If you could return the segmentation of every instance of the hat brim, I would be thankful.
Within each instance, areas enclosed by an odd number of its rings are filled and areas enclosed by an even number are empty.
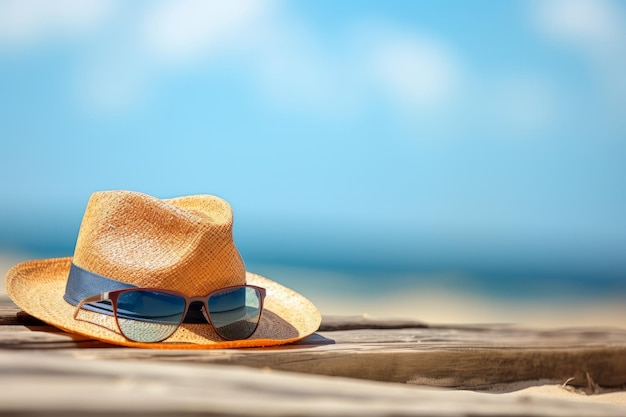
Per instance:
[[[225,341],[218,336],[209,324],[181,324],[174,334],[164,341],[156,343],[142,343],[130,341],[121,335],[115,321],[114,317],[82,309],[75,320],[73,316],[75,307],[64,300],[63,296],[72,258],[68,257],[24,262],[15,266],[7,273],[6,280],[7,291],[12,300],[27,313],[57,328],[108,343],[133,347],[164,349],[200,349],[223,348],[265,347],[290,343],[300,340],[316,331],[321,323],[321,316],[318,310],[309,300],[292,290],[259,275],[246,272],[247,283],[266,288],[266,295],[263,313],[256,332],[249,339],[233,341]]]

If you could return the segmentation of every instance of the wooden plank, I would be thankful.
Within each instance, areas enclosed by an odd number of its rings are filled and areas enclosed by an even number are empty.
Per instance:
[[[187,362],[207,364],[225,364],[295,372],[444,387],[483,389],[499,383],[541,379],[564,381],[570,379],[570,384],[582,386],[587,385],[587,374],[599,385],[612,387],[626,385],[626,331],[618,329],[577,329],[544,331],[503,326],[428,327],[416,322],[404,322],[404,327],[391,323],[386,327],[384,323],[372,324],[372,329],[367,328],[367,320],[336,318],[325,319],[325,329],[299,343],[278,348],[192,351],[166,351],[115,347],[62,332],[18,311],[16,307],[0,307],[0,349],[54,350],[64,355],[82,359],[147,360],[165,362]]]
[[[4,383],[0,392],[0,414],[26,416],[147,416],[316,416],[323,415],[346,416],[521,416],[624,416],[624,407],[531,397],[521,397],[464,391],[428,390],[413,386],[261,370],[244,367],[209,364],[158,363],[132,360],[116,361],[98,359],[86,361],[64,355],[57,351],[47,353],[0,351],[0,370]]]
[[[75,351],[75,356],[87,359],[105,358],[114,359],[128,358],[150,360],[205,363],[232,364],[297,372],[434,386],[468,389],[480,389],[489,388],[494,384],[537,379],[570,380],[570,384],[581,386],[587,385],[586,374],[590,375],[598,384],[605,386],[623,386],[626,382],[626,348],[580,348],[538,349],[524,348],[516,349],[503,347],[486,349],[463,348],[453,349],[423,349],[414,345],[393,348],[386,344],[371,346],[360,344],[317,345],[305,345],[300,348],[246,351],[236,350],[185,352],[170,351],[104,350]]]

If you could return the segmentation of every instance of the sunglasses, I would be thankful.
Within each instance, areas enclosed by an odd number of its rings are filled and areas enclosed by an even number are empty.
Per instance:
[[[202,314],[216,332],[218,336],[225,340],[240,340],[249,338],[254,334],[260,320],[266,292],[265,288],[249,285],[222,288],[203,296],[190,297],[174,291],[149,288],[139,288],[125,289],[101,293],[83,299],[75,308],[74,319],[78,316],[80,309],[87,304],[96,307],[89,309],[108,312],[112,309],[117,325],[122,335],[130,341],[149,343],[161,342],[171,336],[185,319],[191,305],[201,305]]]

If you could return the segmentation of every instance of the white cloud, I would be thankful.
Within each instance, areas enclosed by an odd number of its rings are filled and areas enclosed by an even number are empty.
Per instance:
[[[263,2],[252,0],[233,0],[221,2],[215,1],[191,0],[183,0],[173,2],[165,1],[157,4],[144,15],[140,23],[140,47],[145,47],[151,53],[162,59],[173,61],[193,59],[199,55],[214,52],[218,49],[228,47],[246,37],[250,38],[268,16],[271,8],[271,2]]]
[[[302,111],[333,118],[349,117],[361,106],[358,99],[360,75],[351,69],[352,64],[346,51],[340,46],[343,40],[338,39],[335,45],[327,45],[322,42],[318,33],[295,17],[278,12],[267,29],[257,35],[257,42],[253,44],[246,59],[250,59],[250,74],[260,91],[273,105],[297,111]]]
[[[546,127],[557,112],[557,94],[548,81],[524,76],[508,78],[494,86],[483,88],[487,83],[467,71],[457,51],[442,38],[378,22],[352,22],[352,26],[328,44],[316,28],[308,27],[306,21],[290,13],[281,3],[249,0],[232,0],[228,2],[207,2],[199,0],[163,1],[113,8],[117,4],[95,0],[60,0],[47,2],[34,0],[0,0],[0,38],[21,43],[60,34],[78,36],[112,17],[114,21],[83,56],[76,71],[76,87],[86,109],[105,114],[125,113],[147,99],[161,80],[179,74],[169,69],[202,68],[219,61],[238,68],[238,73],[269,104],[284,109],[335,118],[352,117],[375,99],[415,120],[415,114],[422,114],[419,124],[429,123],[434,127],[448,124],[441,121],[452,116],[461,125],[460,114],[471,113],[484,125],[491,124],[494,114],[503,127],[524,132],[537,132]],[[572,41],[586,38],[590,43],[611,45],[620,31],[617,15],[591,3],[570,0],[541,3],[537,9],[537,21],[545,34],[555,39]]]
[[[0,4],[0,44],[11,46],[19,46],[58,36],[79,37],[94,30],[102,24],[111,14],[116,5],[114,1],[98,0],[58,0],[54,1],[38,0],[2,0]]]
[[[536,3],[535,14],[536,22],[541,30],[548,36],[564,41],[577,43],[585,47],[600,47],[609,46],[624,35],[624,19],[622,15],[622,11],[611,2],[603,0],[544,0]]]
[[[420,36],[413,33],[395,33],[386,31],[373,36],[371,54],[366,62],[366,68],[371,68],[371,75],[374,81],[388,96],[406,106],[416,107],[422,110],[440,107],[453,97],[456,92],[460,78],[460,67],[457,59],[449,47],[435,38]]]
[[[617,100],[617,105],[626,103],[626,13],[622,4],[604,0],[551,0],[537,2],[533,11],[534,23],[539,33],[549,42],[571,48],[579,52],[587,61],[597,80],[599,86],[610,100]]]
[[[150,2],[139,5],[118,4],[101,0],[0,0],[0,38],[21,45],[59,36],[79,38],[111,17],[112,23],[91,43],[76,71],[76,85],[86,104],[100,111],[124,111],[131,108],[161,80],[176,74],[168,69],[200,68],[222,59],[236,67],[268,102],[282,108],[336,117],[348,117],[358,112],[373,89],[388,103],[418,111],[432,110],[446,103],[455,92],[459,68],[453,53],[441,40],[387,27],[375,26],[360,27],[359,42],[348,36],[337,38],[335,44],[327,44],[315,28],[308,27],[304,20],[289,13],[287,8],[274,1],[236,0],[221,2],[193,0]]]
[[[112,17],[111,22],[90,45],[76,71],[75,82],[87,105],[99,111],[122,111],[131,108],[163,78],[175,75],[170,69],[201,68],[214,62],[229,62],[273,105],[296,111],[312,112],[333,117],[345,117],[358,112],[372,86],[385,97],[385,101],[423,110],[444,103],[453,92],[457,68],[449,50],[436,39],[418,36],[409,32],[365,30],[358,36],[367,43],[363,49],[346,36],[329,46],[315,29],[308,26],[305,20],[291,14],[285,6],[275,1],[233,0],[222,2],[191,0],[149,2],[138,5],[119,4],[102,0],[0,0],[0,41],[20,47],[31,45],[37,41],[58,38],[78,39]]]
[[[328,53],[315,32],[276,3],[269,1],[238,0],[229,2],[208,2],[193,0],[186,0],[182,2],[164,2],[147,11],[140,17],[137,48],[143,52],[143,57],[158,66],[179,65],[185,66],[204,65],[220,60],[234,66],[267,102],[280,108],[337,115],[348,105],[341,97],[351,83],[346,81],[341,61]]]

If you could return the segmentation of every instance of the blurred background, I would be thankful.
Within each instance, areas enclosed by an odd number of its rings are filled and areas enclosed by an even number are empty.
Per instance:
[[[92,191],[127,188],[164,198],[205,192],[229,200],[235,212],[235,239],[249,268],[304,293],[326,314],[363,314],[410,317],[433,322],[507,322],[570,325],[593,324],[626,325],[626,2],[598,0],[492,1],[325,1],[307,2],[232,0],[225,2],[194,1],[0,0],[0,252],[2,276],[12,263],[31,258],[71,255],[85,206]]]

